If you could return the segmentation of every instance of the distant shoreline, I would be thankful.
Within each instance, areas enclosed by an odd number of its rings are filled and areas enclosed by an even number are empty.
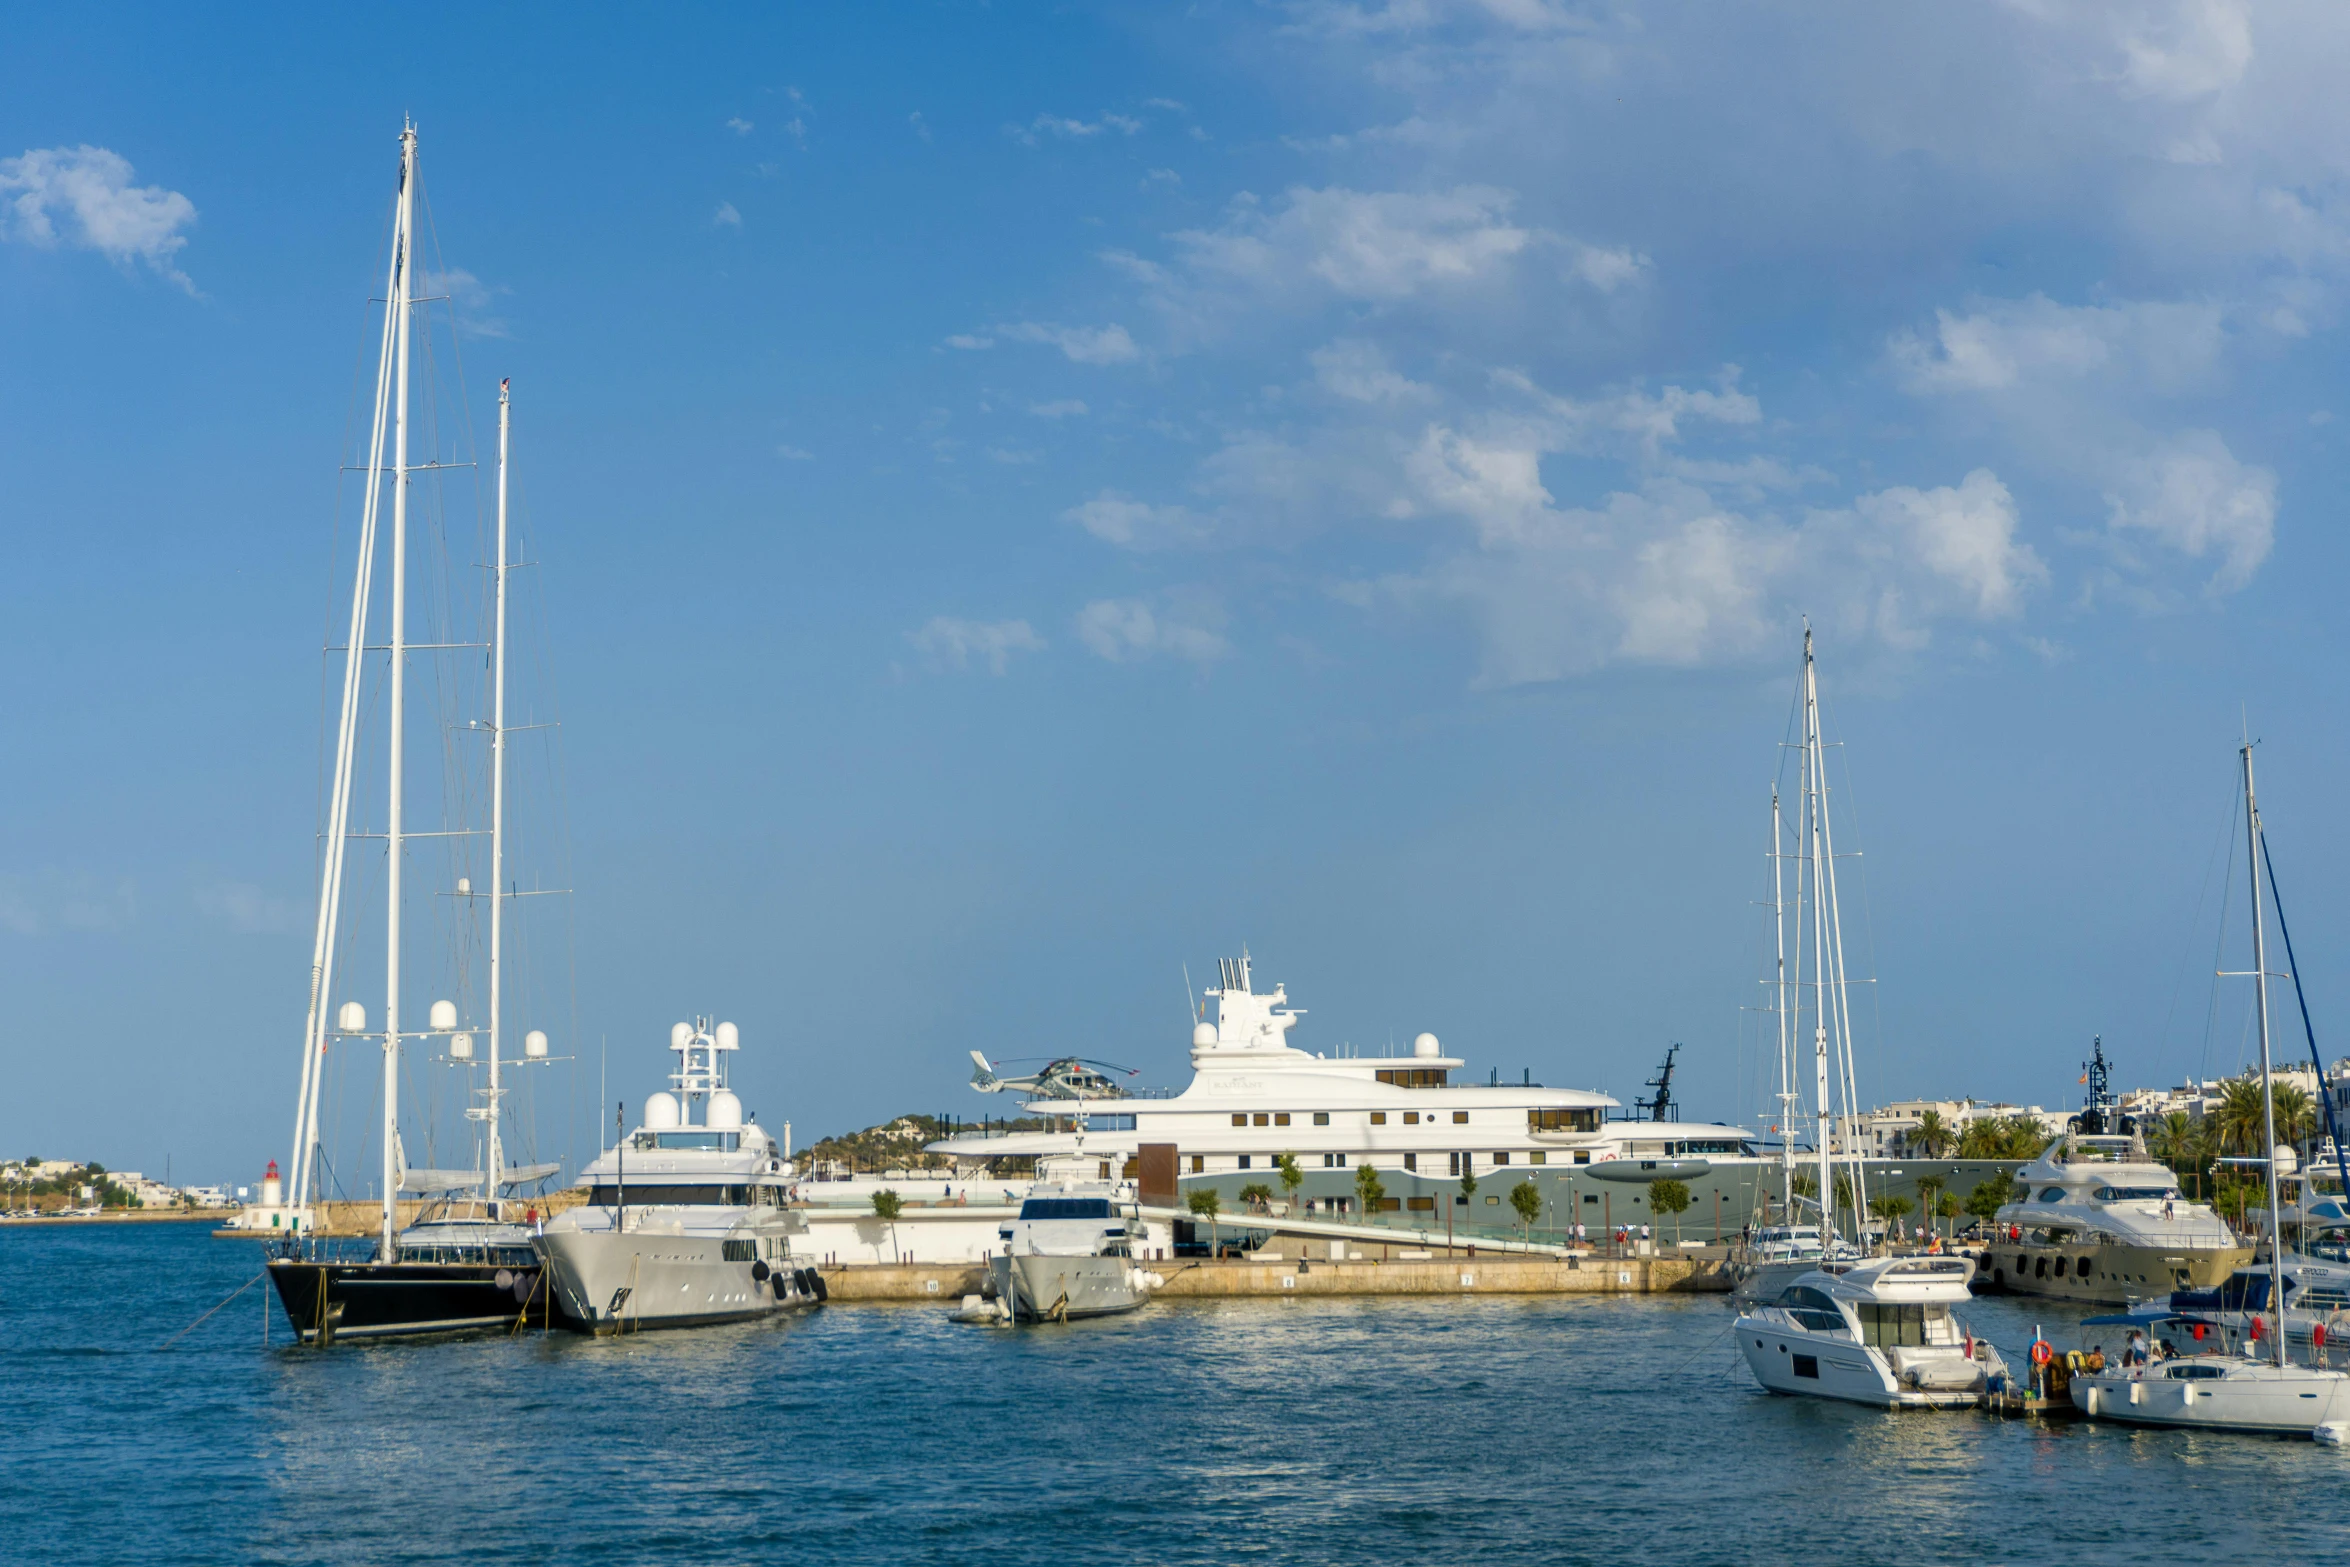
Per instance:
[[[0,1224],[43,1225],[194,1222],[216,1223],[241,1211],[232,1207],[194,1210],[117,1210],[95,1215],[0,1215]]]

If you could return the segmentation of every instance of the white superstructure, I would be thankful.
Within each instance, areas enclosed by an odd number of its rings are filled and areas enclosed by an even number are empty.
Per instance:
[[[1572,1174],[1624,1189],[1622,1200],[1606,1205],[1611,1219],[1643,1222],[1631,1198],[1652,1179],[1702,1177],[1717,1164],[1744,1164],[1761,1173],[1777,1167],[1756,1154],[1746,1129],[1711,1123],[1610,1121],[1619,1101],[1603,1093],[1525,1084],[1456,1082],[1467,1062],[1444,1053],[1435,1034],[1418,1034],[1408,1055],[1331,1056],[1294,1047],[1287,1037],[1305,1013],[1290,1006],[1284,985],[1256,992],[1249,957],[1222,961],[1219,984],[1203,991],[1215,1019],[1196,1024],[1190,1048],[1194,1079],[1184,1091],[1168,1098],[1030,1098],[1022,1109],[1053,1121],[1051,1129],[957,1135],[928,1145],[930,1151],[971,1160],[1036,1156],[1046,1169],[1095,1178],[1120,1178],[1145,1145],[1173,1145],[1184,1182],[1233,1178],[1270,1185],[1284,1201],[1278,1160],[1292,1153],[1307,1179],[1295,1200],[1305,1211],[1355,1212],[1354,1172],[1370,1164],[1388,1190],[1382,1209],[1425,1213],[1442,1225],[1437,1198],[1472,1174],[1497,1201],[1511,1180]],[[1588,1216],[1579,1210],[1559,1222],[1600,1224],[1599,1198]],[[1479,1199],[1478,1219],[1496,1219]]]
[[[821,1280],[789,1244],[806,1223],[785,1205],[793,1169],[776,1140],[745,1116],[739,1098],[726,1087],[725,1056],[740,1047],[736,1025],[700,1019],[673,1027],[670,1048],[680,1055],[671,1090],[649,1097],[641,1126],[586,1167],[589,1202],[548,1220],[532,1243],[554,1284],[556,1301],[574,1323],[600,1334],[708,1324],[757,1317],[814,1304],[823,1295]]]

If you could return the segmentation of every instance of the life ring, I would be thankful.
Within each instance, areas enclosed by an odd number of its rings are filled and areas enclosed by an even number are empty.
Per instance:
[[[2045,1366],[2053,1359],[2053,1347],[2046,1340],[2036,1340],[2030,1347],[2030,1360],[2036,1366]]]

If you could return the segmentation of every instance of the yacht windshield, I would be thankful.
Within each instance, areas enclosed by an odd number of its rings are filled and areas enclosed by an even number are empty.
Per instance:
[[[2178,1189],[2158,1186],[2141,1186],[2125,1187],[2099,1186],[2094,1194],[2099,1201],[2149,1201],[2178,1200],[2180,1196]]]
[[[1024,1201],[1019,1217],[1023,1220],[1052,1219],[1106,1219],[1112,1217],[1111,1205],[1107,1199],[1032,1199]]]

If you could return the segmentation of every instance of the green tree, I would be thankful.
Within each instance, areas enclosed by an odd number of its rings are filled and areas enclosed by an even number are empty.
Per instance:
[[[2315,1101],[2308,1092],[2291,1083],[2276,1083],[2272,1089],[2276,1133],[2281,1142],[2298,1147],[2302,1145],[2313,1132],[2316,1119]]]
[[[895,1242],[895,1224],[900,1217],[903,1209],[902,1197],[894,1189],[882,1189],[873,1193],[871,1199],[875,1216],[889,1226],[893,1257],[896,1253]]]
[[[1296,1193],[1306,1179],[1294,1152],[1285,1152],[1277,1157],[1276,1166],[1277,1177],[1283,1190],[1284,1200],[1291,1212],[1295,1211]]]
[[[1241,1187],[1238,1195],[1241,1202],[1252,1211],[1268,1212],[1273,1193],[1271,1187],[1261,1182],[1252,1182]]]
[[[1962,1207],[1959,1199],[1955,1193],[1945,1190],[1940,1193],[1933,1210],[1934,1215],[1941,1220],[1954,1220],[1962,1213]]]
[[[1385,1195],[1384,1187],[1374,1166],[1366,1162],[1357,1167],[1354,1180],[1362,1214],[1367,1217],[1378,1212]]]
[[[1816,1199],[1818,1192],[1818,1182],[1816,1174],[1806,1169],[1798,1169],[1792,1179],[1792,1188],[1796,1196]]]
[[[1674,1219],[1676,1245],[1680,1238],[1679,1215],[1690,1207],[1692,1199],[1687,1183],[1677,1179],[1661,1178],[1649,1183],[1647,1190],[1649,1205],[1653,1211],[1661,1215],[1670,1214]]]
[[[1986,1223],[1990,1222],[2001,1208],[2014,1200],[2016,1189],[2012,1172],[2004,1170],[1975,1184],[1964,1201],[1964,1211]]]
[[[1215,1256],[1219,1251],[1216,1222],[1220,1209],[1220,1194],[1213,1188],[1202,1188],[1188,1193],[1186,1199],[1186,1207],[1194,1215],[1208,1219],[1211,1231],[1211,1256]]]
[[[1870,1199],[1868,1206],[1872,1214],[1881,1219],[1890,1220],[1898,1219],[1916,1207],[1914,1200],[1904,1196],[1886,1194]]]
[[[1542,1206],[1542,1196],[1536,1183],[1529,1178],[1523,1179],[1512,1188],[1509,1194],[1510,1205],[1519,1217],[1522,1228],[1530,1235],[1530,1230],[1540,1214]]]
[[[1955,1140],[1953,1132],[1938,1110],[1929,1109],[1922,1114],[1918,1125],[1910,1130],[1906,1138],[1907,1144],[1929,1159],[1939,1159]]]
[[[2200,1165],[2199,1137],[2195,1121],[2183,1111],[2173,1110],[2156,1119],[2145,1131],[2149,1153],[2179,1174]]]
[[[2258,1078],[2249,1076],[2229,1080],[2223,1084],[2218,1104],[2210,1111],[2219,1152],[2236,1155],[2262,1155],[2264,1111]]]

